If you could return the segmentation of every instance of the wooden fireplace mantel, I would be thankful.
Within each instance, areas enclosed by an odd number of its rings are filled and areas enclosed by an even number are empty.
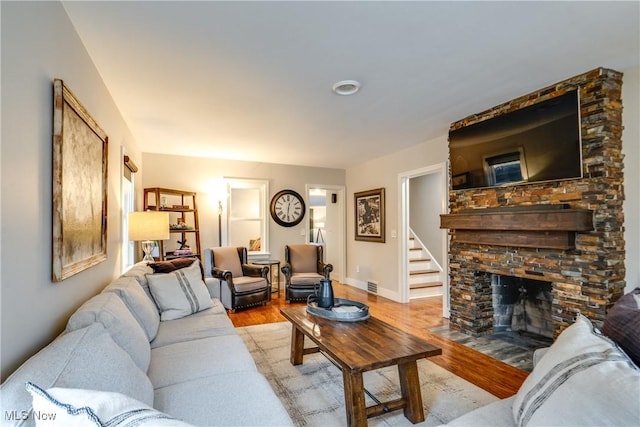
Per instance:
[[[586,209],[578,209],[564,208],[560,205],[538,205],[526,207],[464,210],[458,213],[441,215],[441,221],[440,228],[455,230],[452,234],[452,241],[464,243],[524,247],[560,249],[567,250],[575,247],[575,232],[584,232],[593,230],[593,211]]]

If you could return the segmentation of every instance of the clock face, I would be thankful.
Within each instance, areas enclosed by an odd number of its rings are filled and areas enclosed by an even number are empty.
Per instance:
[[[302,220],[305,214],[305,204],[303,198],[296,192],[292,190],[283,190],[279,192],[272,198],[270,208],[271,215],[275,222],[282,226],[289,227],[299,224]]]

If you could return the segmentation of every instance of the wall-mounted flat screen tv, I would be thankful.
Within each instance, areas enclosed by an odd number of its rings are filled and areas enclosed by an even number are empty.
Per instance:
[[[560,96],[449,132],[450,159],[452,176],[452,186],[453,190],[462,189],[514,185],[526,183],[582,178],[582,159],[579,98],[578,90],[574,90]]]

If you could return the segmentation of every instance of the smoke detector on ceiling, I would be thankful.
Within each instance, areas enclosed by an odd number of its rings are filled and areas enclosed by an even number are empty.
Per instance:
[[[345,96],[352,95],[359,91],[360,87],[360,82],[353,80],[344,80],[338,82],[334,84],[332,89],[335,94]]]

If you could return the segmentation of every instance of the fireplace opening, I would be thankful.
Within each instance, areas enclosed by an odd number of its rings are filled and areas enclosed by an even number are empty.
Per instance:
[[[491,279],[493,308],[494,312],[493,319],[493,333],[514,332],[522,335],[526,333],[553,339],[554,327],[552,320],[552,282],[542,281],[496,274],[492,274]]]

